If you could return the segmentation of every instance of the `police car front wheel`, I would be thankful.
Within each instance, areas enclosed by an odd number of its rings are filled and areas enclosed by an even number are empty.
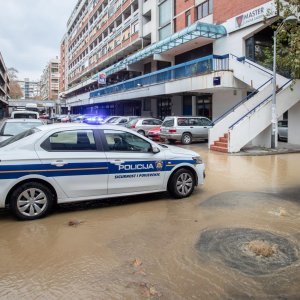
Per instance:
[[[195,179],[194,175],[190,170],[183,168],[175,172],[172,177],[169,184],[168,189],[172,196],[176,198],[184,198],[190,196],[193,192],[195,185]]]
[[[49,188],[45,185],[41,183],[37,182],[26,182],[15,189],[12,193],[10,199],[10,208],[16,217],[22,220],[32,220],[40,218],[45,216],[50,210],[53,204],[54,200],[53,194]]]

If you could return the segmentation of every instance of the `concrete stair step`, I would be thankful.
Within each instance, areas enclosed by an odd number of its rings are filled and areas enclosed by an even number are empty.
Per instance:
[[[219,142],[228,143],[228,138],[222,137],[220,139],[219,137]]]
[[[226,148],[212,145],[211,147],[210,145],[210,150],[219,152],[228,153],[228,149]]]
[[[227,142],[217,141],[215,143],[214,141],[214,146],[222,147],[228,149],[228,143]]]

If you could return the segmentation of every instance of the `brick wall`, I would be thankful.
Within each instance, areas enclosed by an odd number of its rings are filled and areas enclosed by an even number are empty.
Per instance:
[[[186,27],[186,23],[185,12],[189,10],[190,10],[191,18],[191,24],[195,22],[196,21],[195,14],[195,0],[176,0],[174,1],[175,9],[174,13],[176,17],[175,22],[175,30],[176,32],[181,30],[185,28]]]
[[[253,8],[261,5],[270,1],[271,0],[214,0],[214,6],[213,10],[214,16],[214,22],[218,24],[222,23],[231,18],[240,14]]]

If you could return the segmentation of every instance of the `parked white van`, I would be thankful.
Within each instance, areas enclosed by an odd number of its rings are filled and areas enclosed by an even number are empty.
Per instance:
[[[11,113],[11,118],[16,119],[39,119],[39,113],[34,111],[22,110],[16,110]]]

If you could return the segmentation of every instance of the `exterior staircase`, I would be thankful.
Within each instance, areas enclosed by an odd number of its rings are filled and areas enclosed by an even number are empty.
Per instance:
[[[272,75],[269,70],[250,61],[238,58],[232,54],[230,61],[230,66],[235,77],[255,89],[254,92],[242,100],[213,122],[216,124],[210,129],[209,136],[209,148],[214,151],[225,152],[231,153],[240,151],[240,149],[257,137],[260,133],[271,125],[271,120],[272,80]],[[300,83],[298,79],[291,90],[291,80],[277,74],[276,79],[277,83],[280,88],[277,91],[277,111],[279,116],[289,109],[300,100]]]
[[[210,150],[216,151],[219,152],[228,153],[228,133],[227,133],[222,137],[220,137],[219,140],[214,142],[214,144],[210,146]]]

